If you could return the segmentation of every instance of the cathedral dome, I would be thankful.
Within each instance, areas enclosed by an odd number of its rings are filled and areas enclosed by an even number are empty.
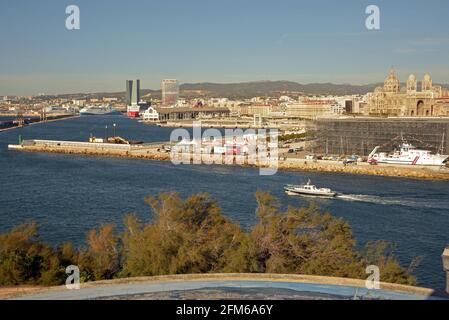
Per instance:
[[[384,84],[384,90],[387,92],[399,92],[400,88],[400,82],[396,75],[394,70],[391,70],[389,76],[385,79]]]

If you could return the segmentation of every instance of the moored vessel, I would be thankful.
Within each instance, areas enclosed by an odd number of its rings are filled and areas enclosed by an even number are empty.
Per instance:
[[[140,113],[140,105],[137,104],[127,105],[127,116],[132,118],[136,118],[139,117]]]
[[[110,105],[106,105],[104,106],[87,106],[83,108],[79,111],[81,116],[92,115],[117,115],[122,114]]]
[[[377,151],[380,147],[378,146],[372,151],[368,158],[368,162],[371,164],[380,164],[411,165],[434,166],[443,166],[449,159],[449,155],[438,154],[433,154],[431,151],[417,148],[410,144],[404,141],[399,147],[399,149],[391,153],[387,153],[383,152],[377,153]]]

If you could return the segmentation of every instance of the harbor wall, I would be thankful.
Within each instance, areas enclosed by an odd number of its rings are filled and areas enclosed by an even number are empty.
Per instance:
[[[125,157],[130,158],[166,161],[171,161],[170,154],[163,151],[162,145],[165,143],[157,143],[137,145],[125,145],[102,143],[76,142],[64,141],[38,140],[26,140],[20,145],[10,145],[9,149],[20,151],[42,152],[99,156]],[[344,165],[338,161],[310,160],[291,158],[285,158],[281,157],[278,162],[278,169],[290,171],[302,171],[372,175],[409,178],[439,180],[449,180],[449,169],[437,167],[411,166],[381,165],[374,166],[366,163],[360,163],[356,165]],[[251,167],[259,167],[258,165],[249,164],[243,159],[238,159],[235,157],[229,161],[224,161],[220,164],[229,165],[237,165]],[[189,160],[193,163],[193,157]]]

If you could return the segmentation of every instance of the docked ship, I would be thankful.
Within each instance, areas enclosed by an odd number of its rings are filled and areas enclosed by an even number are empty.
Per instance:
[[[138,102],[140,103],[132,103],[132,104],[127,106],[127,116],[133,118],[141,117],[139,116],[144,113],[150,106],[151,105],[142,100]]]
[[[127,116],[132,118],[136,118],[139,117],[140,113],[140,105],[137,104],[127,105]]]
[[[284,188],[286,194],[291,195],[315,196],[320,197],[324,197],[331,198],[336,196],[337,192],[330,190],[332,189],[326,188],[318,188],[314,185],[312,185],[310,180],[308,180],[307,184],[303,185],[286,185]]]
[[[449,159],[449,155],[438,154],[440,153],[434,154],[428,150],[419,149],[410,144],[404,142],[399,146],[399,150],[397,150],[392,153],[377,153],[377,150],[381,147],[377,146],[368,157],[368,162],[371,164],[383,163],[385,164],[408,165],[436,166],[443,166]]]
[[[118,115],[122,114],[110,105],[106,105],[104,106],[88,106],[80,110],[80,114],[81,116],[92,115]]]

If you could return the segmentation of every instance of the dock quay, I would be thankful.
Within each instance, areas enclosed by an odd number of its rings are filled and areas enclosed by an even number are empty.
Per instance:
[[[22,143],[15,145],[8,145],[8,149],[19,151],[42,152],[73,154],[78,154],[98,156],[110,156],[142,158],[148,157],[148,158],[156,160],[169,160],[169,154],[159,152],[162,145],[161,143],[129,144],[106,143],[86,142],[70,141],[42,140],[34,139],[32,140],[23,140]]]
[[[166,142],[161,142],[137,144],[127,144],[84,142],[70,141],[38,140],[24,140],[20,143],[16,145],[9,145],[8,149],[17,151],[32,152],[41,152],[110,157],[121,157],[162,161],[171,161],[170,153],[164,150],[164,145],[169,144]],[[372,166],[366,163],[362,163],[355,165],[344,165],[340,162],[336,161],[318,160],[311,160],[283,157],[279,157],[278,166],[278,170],[295,171],[337,173],[365,175],[371,175],[433,180],[449,180],[449,169],[444,168],[417,166],[383,165]],[[230,162],[225,161],[217,164],[230,165],[238,165],[248,167],[258,167],[258,165],[248,164],[244,161],[237,161],[234,157],[234,161]],[[192,156],[191,162],[194,163]]]
[[[242,118],[235,119],[237,118],[209,119],[183,120],[171,120],[155,122],[151,121],[140,120],[143,124],[150,125],[156,125],[160,127],[181,128],[192,128],[195,122],[200,122],[203,128],[244,129],[277,129],[283,131],[288,131],[296,128],[306,128],[315,129],[315,124],[311,121],[305,120],[297,121],[299,120],[294,121],[283,119],[266,119],[262,122],[260,117],[258,118]]]

